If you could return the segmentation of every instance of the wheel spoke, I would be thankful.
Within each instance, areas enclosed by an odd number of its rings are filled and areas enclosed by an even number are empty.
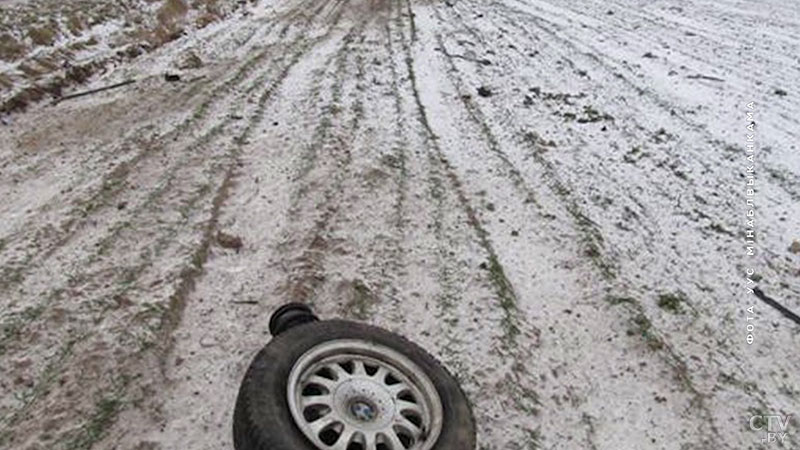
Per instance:
[[[418,415],[422,416],[423,412],[421,407],[418,404],[398,399],[395,403],[399,411],[409,411],[413,412]]]
[[[366,374],[366,368],[363,361],[359,360],[354,360],[353,362],[354,366],[354,370],[353,375],[364,376],[368,375]]]
[[[410,390],[409,386],[402,382],[392,385],[388,385],[384,383],[385,388],[389,391],[396,397],[400,395],[402,393]]]
[[[336,385],[336,381],[317,375],[311,375],[306,381],[305,385],[312,384],[320,385],[326,388],[330,391]]]
[[[372,377],[377,379],[382,383],[384,383],[385,378],[389,373],[389,372],[385,367],[381,366],[380,365],[377,371]]]
[[[388,439],[388,443],[391,449],[392,450],[406,450],[402,443],[399,437],[394,430],[391,430],[387,433],[382,434]]]
[[[346,379],[351,378],[351,376],[342,366],[337,363],[333,363],[335,364],[331,364],[324,366],[332,371],[333,371],[337,378],[336,382],[340,382]]]
[[[343,429],[338,439],[333,447],[330,448],[333,450],[346,450],[350,443],[353,442],[357,432],[354,428],[349,427],[345,424]]]
[[[336,423],[340,420],[333,414],[328,414],[308,424],[311,430],[315,436],[319,436],[320,432],[327,427]]]
[[[417,440],[422,433],[422,430],[416,425],[405,417],[401,415],[399,415],[395,422],[396,425],[406,430]]]
[[[377,446],[376,435],[374,432],[363,432],[364,440],[364,446],[365,450],[377,450]]]
[[[331,406],[332,402],[332,395],[312,395],[310,396],[303,396],[301,401],[304,409],[310,406],[321,405],[327,406]]]

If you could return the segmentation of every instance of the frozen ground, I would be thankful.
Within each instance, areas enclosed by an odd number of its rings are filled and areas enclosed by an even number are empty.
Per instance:
[[[19,449],[231,449],[231,414],[239,381],[255,352],[268,340],[267,319],[276,306],[290,299],[311,302],[319,314],[367,321],[401,333],[424,346],[458,376],[474,404],[481,449],[756,449],[763,436],[748,426],[754,414],[800,414],[800,328],[748,293],[746,269],[769,296],[800,312],[800,255],[789,249],[800,236],[800,105],[798,101],[800,8],[794,1],[687,1],[427,0],[278,0],[247,6],[249,13],[216,23],[92,79],[91,88],[136,78],[133,85],[4,117],[0,130],[0,448]],[[755,107],[757,256],[745,254],[748,101]],[[206,64],[181,73],[182,81],[168,84],[162,76],[190,49]],[[783,448],[798,448],[800,424],[795,416]],[[748,316],[753,317],[755,343],[746,344]]]

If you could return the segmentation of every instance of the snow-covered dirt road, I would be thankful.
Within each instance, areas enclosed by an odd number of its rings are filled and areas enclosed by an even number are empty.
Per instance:
[[[231,449],[232,412],[238,384],[254,354],[269,340],[267,317],[279,305],[289,300],[310,302],[320,316],[363,320],[403,334],[428,349],[458,377],[474,406],[480,449],[761,449],[763,433],[750,428],[752,416],[800,413],[800,327],[749,293],[748,275],[766,294],[797,313],[800,305],[800,156],[797,145],[800,134],[800,5],[788,1],[481,0],[273,0],[246,6],[244,11],[122,65],[92,82],[89,89],[132,79],[135,84],[6,116],[0,136],[0,449]],[[163,75],[189,50],[200,56],[202,67],[180,72],[180,82],[166,82]],[[747,218],[748,166],[755,166],[755,217]],[[800,446],[800,417],[794,418],[783,448]],[[746,253],[747,220],[754,220],[755,256]],[[748,134],[755,136],[755,162],[748,162]]]

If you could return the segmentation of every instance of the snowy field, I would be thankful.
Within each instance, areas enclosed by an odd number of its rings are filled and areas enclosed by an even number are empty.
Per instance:
[[[800,310],[800,4],[794,1],[645,0],[261,0],[146,52],[108,64],[85,83],[65,87],[64,95],[132,80],[133,84],[53,104],[48,98],[0,118],[0,449],[232,449],[231,422],[237,387],[252,357],[269,339],[267,320],[277,306],[289,300],[310,302],[320,316],[366,321],[405,335],[435,355],[459,378],[474,407],[480,450],[792,449],[800,447],[800,327],[747,291],[754,286],[796,313]],[[764,432],[750,429],[752,416],[794,414],[784,444],[761,444]],[[748,166],[754,166],[755,194],[747,198]],[[754,255],[747,255],[746,231],[755,231]],[[0,0],[0,9],[25,2]]]

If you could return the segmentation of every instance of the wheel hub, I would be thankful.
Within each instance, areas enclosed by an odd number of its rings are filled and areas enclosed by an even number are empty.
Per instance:
[[[333,398],[334,405],[342,417],[348,420],[353,426],[371,430],[378,429],[388,426],[395,417],[397,412],[391,393],[378,383],[374,381],[367,373],[361,375],[353,374],[351,378],[341,383],[336,389]]]
[[[376,417],[377,413],[375,407],[369,403],[361,400],[358,400],[351,403],[350,408],[350,412],[353,418],[361,422],[372,422]]]

